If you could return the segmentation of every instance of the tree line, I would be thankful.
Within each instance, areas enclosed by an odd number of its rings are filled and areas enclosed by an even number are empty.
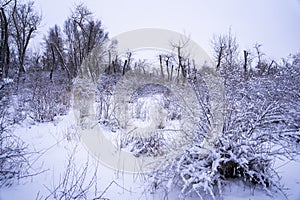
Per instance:
[[[42,44],[42,52],[31,52],[29,48],[29,44],[36,34],[42,21],[42,15],[35,9],[33,0],[25,2],[21,0],[4,0],[0,5],[0,79],[5,78],[11,78],[15,77],[19,78],[31,67],[39,67],[50,72],[49,78],[52,79],[53,71],[58,70],[62,70],[66,72],[67,76],[71,79],[75,77],[79,67],[87,55],[91,52],[93,48],[105,42],[108,38],[108,33],[104,31],[101,21],[94,18],[92,13],[85,5],[81,4],[77,5],[72,11],[70,16],[66,19],[62,27],[56,25],[50,28],[47,34],[44,36]]]

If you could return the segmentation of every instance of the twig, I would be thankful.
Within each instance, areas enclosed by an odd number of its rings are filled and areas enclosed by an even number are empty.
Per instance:
[[[101,194],[100,196],[93,199],[93,200],[102,199],[104,199],[102,197],[108,190],[112,185],[113,184],[117,185],[117,186],[126,191],[131,193],[132,191],[129,190],[123,187],[117,183],[113,180],[113,181],[110,182],[110,183]]]

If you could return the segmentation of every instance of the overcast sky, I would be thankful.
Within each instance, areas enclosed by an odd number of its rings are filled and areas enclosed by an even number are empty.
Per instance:
[[[35,0],[37,9],[41,11],[43,15],[43,23],[39,35],[45,34],[49,28],[57,24],[62,26],[64,21],[70,14],[72,8],[80,2],[84,2],[90,10],[94,12],[95,16],[100,19],[111,37],[123,32],[141,28],[162,28],[171,30],[188,35],[201,46],[211,55],[211,40],[214,34],[226,33],[231,26],[232,31],[237,37],[241,49],[248,49],[253,47],[255,43],[259,43],[263,44],[262,50],[270,57],[277,59],[285,57],[290,53],[300,52],[300,0],[253,0],[249,1],[235,0],[185,0],[152,0],[148,1],[142,0],[87,0],[83,1],[71,0]]]

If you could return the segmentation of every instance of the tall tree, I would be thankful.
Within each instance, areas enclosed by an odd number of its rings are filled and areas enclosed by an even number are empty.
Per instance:
[[[60,27],[56,25],[52,28],[50,28],[48,35],[44,39],[45,44],[44,61],[44,67],[46,67],[49,71],[50,69],[50,79],[52,79],[52,77],[53,71],[59,68],[65,69],[67,73],[70,78],[70,72],[68,67],[66,64],[66,54],[64,48],[64,41]]]
[[[35,32],[36,32],[37,28],[40,24],[42,19],[41,15],[37,13],[34,9],[34,2],[32,1],[23,4],[18,2],[17,0],[14,0],[14,4],[12,14],[13,24],[12,29],[13,27],[13,32],[12,36],[16,46],[17,56],[19,68],[19,75],[23,72],[25,72],[24,64],[26,55],[26,51],[28,47],[30,41],[33,37]]]
[[[9,33],[8,26],[9,28],[9,23],[7,15],[6,7],[12,2],[12,0],[8,0],[3,2],[2,3],[0,6],[0,80],[2,77],[6,77],[8,74],[9,65],[10,59],[9,39]]]
[[[103,29],[101,21],[97,20],[94,20],[92,12],[87,9],[87,7],[81,4],[76,7],[71,16],[71,17],[66,20],[64,26],[64,31],[66,35],[66,40],[68,47],[68,55],[69,61],[68,65],[72,68],[72,75],[75,76],[78,68],[82,63],[84,59],[92,50],[94,48],[99,45],[103,44],[108,38],[108,34]]]

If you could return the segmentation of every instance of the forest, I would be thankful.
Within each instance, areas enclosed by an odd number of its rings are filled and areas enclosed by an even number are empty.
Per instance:
[[[116,148],[129,152],[136,158],[147,157],[161,157],[172,151],[178,152],[172,159],[162,163],[158,169],[150,172],[140,172],[144,193],[159,195],[158,199],[167,199],[168,194],[175,190],[177,199],[225,199],[224,193],[231,183],[238,181],[251,190],[259,190],[271,198],[289,199],[289,194],[282,181],[277,163],[282,160],[290,162],[299,160],[300,146],[300,51],[280,60],[272,60],[263,52],[261,43],[253,44],[253,49],[242,49],[231,29],[226,33],[212,36],[211,45],[214,52],[210,73],[219,77],[223,85],[223,107],[215,110],[211,101],[221,90],[217,84],[212,91],[199,67],[185,48],[190,38],[170,44],[175,52],[167,53],[158,53],[155,58],[157,65],[156,69],[145,59],[136,58],[133,52],[129,51],[122,55],[117,52],[118,41],[112,41],[101,20],[95,18],[92,12],[83,4],[76,5],[62,26],[56,25],[48,30],[44,35],[39,52],[30,48],[30,43],[38,33],[43,20],[41,13],[36,9],[33,1],[3,0],[0,4],[0,173],[0,191],[8,190],[21,183],[25,184],[29,180],[40,179],[40,186],[29,193],[36,199],[111,199],[105,197],[107,191],[114,185],[125,192],[130,189],[114,180],[101,185],[101,164],[93,157],[86,161],[82,158],[76,158],[76,152],[83,150],[79,133],[95,125],[90,123],[90,110],[93,105],[96,111],[95,122],[104,132],[106,136],[115,142]],[[207,135],[215,123],[219,123],[218,136],[210,145],[211,147],[203,155],[203,141],[209,140]],[[60,150],[56,154],[62,149],[68,149],[62,158],[65,164],[60,163],[48,155],[52,147]],[[23,129],[29,130],[37,127],[37,135],[45,138],[41,144],[34,144],[29,133],[22,133]],[[48,148],[47,138],[55,137],[50,134],[56,134],[55,145]],[[220,112],[223,117],[221,122],[214,119],[213,112]],[[57,128],[60,122],[71,125],[63,130]],[[49,161],[62,166],[55,170],[50,168]],[[191,95],[182,85],[187,85],[195,95]],[[179,132],[180,142],[171,137]],[[116,98],[128,103],[124,108]],[[51,178],[45,183],[41,180],[43,176]],[[47,132],[47,127],[58,132]],[[119,177],[125,172],[116,171]],[[181,146],[186,146],[182,151],[178,150]],[[73,112],[76,119],[70,118]],[[139,199],[148,199],[144,195]]]

